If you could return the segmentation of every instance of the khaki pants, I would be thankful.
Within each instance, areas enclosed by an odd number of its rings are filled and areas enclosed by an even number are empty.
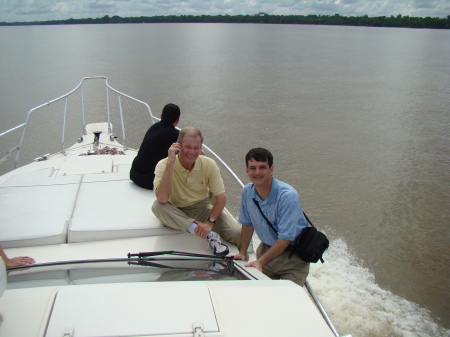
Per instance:
[[[296,255],[294,254],[291,256],[291,249],[287,249],[277,257],[268,263],[263,267],[263,273],[269,277],[273,279],[287,279],[292,281],[302,286],[303,286],[309,273],[310,263],[306,263]],[[270,248],[270,246],[262,242],[258,247],[256,254],[258,258],[267,252]]]
[[[209,198],[187,207],[178,208],[169,203],[162,204],[157,200],[153,203],[152,210],[156,217],[166,226],[181,231],[186,232],[190,224],[196,220],[202,222],[206,222],[210,215],[213,206]],[[213,227],[213,231],[217,232],[223,240],[230,242],[240,247],[241,233],[241,226],[225,209],[216,221]]]

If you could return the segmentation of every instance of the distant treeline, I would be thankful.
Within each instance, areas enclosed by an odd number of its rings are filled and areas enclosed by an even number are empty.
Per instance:
[[[396,16],[389,16],[369,17],[368,15],[356,17],[352,16],[330,15],[271,15],[262,12],[252,15],[175,15],[142,17],[134,17],[106,16],[94,19],[90,18],[45,21],[27,22],[0,22],[0,26],[33,25],[51,25],[74,24],[105,24],[128,23],[252,23],[275,24],[294,24],[327,25],[363,26],[378,27],[428,28],[437,29],[450,29],[450,14],[447,18],[431,17],[427,17],[423,18],[398,15]]]

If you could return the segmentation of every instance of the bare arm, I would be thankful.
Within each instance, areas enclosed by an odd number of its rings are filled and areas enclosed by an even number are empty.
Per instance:
[[[226,194],[225,192],[216,196],[215,195],[215,200],[212,211],[211,212],[210,217],[212,217],[215,219],[219,218],[226,204]]]
[[[264,265],[265,265],[281,254],[289,245],[290,242],[286,240],[280,239],[278,239],[270,249],[258,259],[247,264],[246,267],[254,267],[260,271],[262,272],[262,269]]]
[[[156,197],[159,202],[164,203],[168,203],[169,199],[172,192],[172,185],[173,167],[176,160],[176,156],[177,152],[181,150],[181,146],[179,143],[175,143],[168,149],[168,158],[165,170],[162,178],[159,184],[156,188],[154,192]]]
[[[215,200],[212,211],[211,210],[210,217],[211,217],[215,219],[219,218],[226,204],[226,194],[225,192],[216,196],[215,195]],[[203,238],[205,238],[209,232],[213,229],[214,224],[208,221],[204,223],[197,221],[196,220],[197,226],[194,232],[194,234],[195,234]]]
[[[239,254],[235,255],[234,256],[235,259],[240,260],[247,260],[247,251],[251,241],[254,231],[254,226],[250,226],[246,225],[248,226],[242,226],[241,235],[241,245]]]

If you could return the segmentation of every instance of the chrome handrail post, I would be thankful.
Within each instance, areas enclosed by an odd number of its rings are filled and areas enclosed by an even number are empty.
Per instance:
[[[121,99],[120,95],[118,93],[119,111],[121,122],[122,132],[123,142],[124,150],[127,150],[127,144],[125,131],[125,127],[123,117],[123,112],[122,108]]]
[[[17,168],[18,166],[18,161],[21,149],[22,149],[23,142],[26,130],[30,116],[33,110],[38,109],[36,108],[32,108],[28,113],[26,121],[24,124],[24,125],[21,137],[16,156],[14,164],[14,167]]]
[[[111,135],[112,134],[110,118],[110,109],[109,92],[109,86],[106,78],[105,82],[106,86],[106,97],[107,113],[108,131],[109,135]]]
[[[84,92],[83,88],[84,78],[83,81],[82,80],[80,88],[81,92],[81,102],[82,114],[82,118],[83,134],[86,135],[87,133],[86,126],[85,115],[84,98]]]
[[[0,163],[4,162],[6,159],[12,155],[14,151],[18,151],[17,152],[20,150],[20,146],[18,145],[17,145],[12,148],[13,149],[8,150],[4,153],[2,152],[1,154]],[[0,138],[8,134],[9,133],[14,132],[14,131],[26,126],[26,123],[23,123],[19,125],[0,134]],[[16,153],[15,168],[17,168],[17,162],[18,158]]]
[[[65,99],[64,109],[63,120],[62,134],[61,147],[61,152],[65,155],[66,155],[65,148],[64,149],[65,133],[66,123],[67,109],[68,95]]]

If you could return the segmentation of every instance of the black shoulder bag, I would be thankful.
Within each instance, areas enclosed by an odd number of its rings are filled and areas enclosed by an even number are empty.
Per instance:
[[[303,214],[308,222],[312,226],[304,228],[294,241],[294,245],[292,248],[292,252],[299,256],[303,261],[308,262],[316,263],[320,260],[323,264],[324,262],[322,256],[325,251],[329,246],[329,241],[325,235],[317,230],[315,226],[311,223],[309,219],[303,211]],[[258,209],[265,220],[275,233],[278,234],[277,231],[262,211],[258,202],[254,197],[253,200]]]

